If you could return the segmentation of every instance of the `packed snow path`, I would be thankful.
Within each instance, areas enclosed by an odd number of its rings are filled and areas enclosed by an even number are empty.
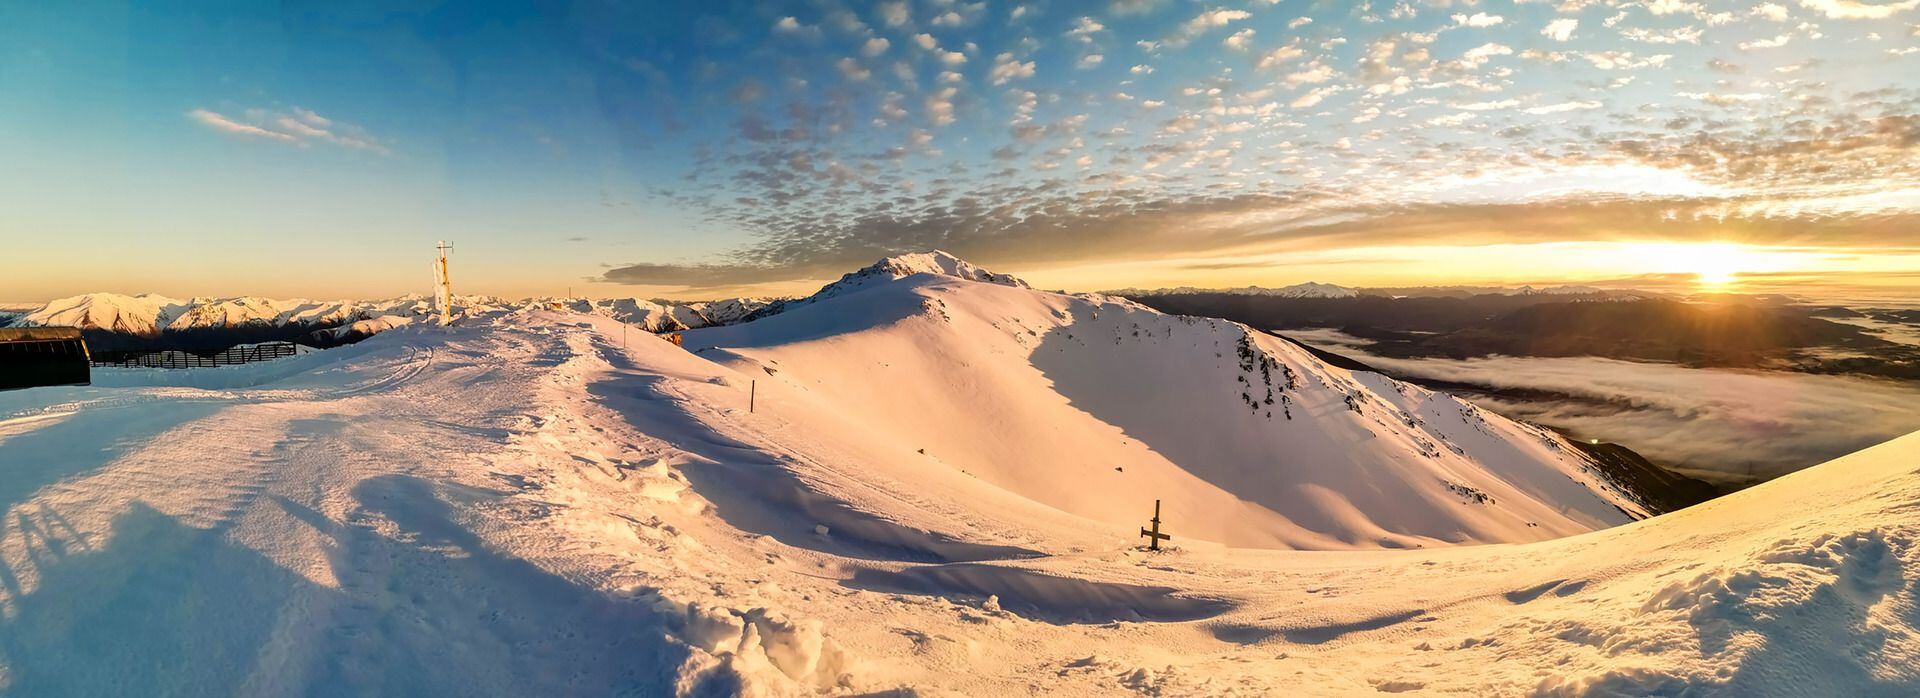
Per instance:
[[[1231,549],[1183,538],[1171,512],[1176,550],[1155,555],[1135,550],[1131,532],[928,468],[870,469],[893,444],[822,433],[810,409],[747,409],[748,384],[774,375],[741,371],[741,356],[717,363],[652,338],[588,316],[534,312],[454,329],[399,329],[354,346],[279,362],[187,373],[129,372],[108,379],[117,386],[0,392],[0,689],[10,695],[619,695],[916,691],[919,695],[1118,694],[1180,695],[1417,692],[1484,694],[1911,694],[1919,690],[1920,437],[1911,437],[1677,514],[1543,543],[1356,552]]]

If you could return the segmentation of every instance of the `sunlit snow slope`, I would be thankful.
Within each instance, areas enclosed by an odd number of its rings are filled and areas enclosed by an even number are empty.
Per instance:
[[[701,356],[759,376],[760,405],[807,424],[818,436],[871,450],[865,466],[906,482],[959,472],[986,485],[966,496],[986,502],[1008,493],[1123,529],[1144,521],[1157,498],[1185,535],[1234,545],[1315,549],[1393,547],[1540,540],[1611,526],[1646,515],[1559,436],[1479,410],[1464,401],[1370,373],[1354,373],[1327,365],[1289,342],[1226,321],[1167,315],[1118,298],[1038,292],[1013,278],[989,274],[942,252],[887,259],[823,290],[815,300],[747,324],[686,332],[685,345]]]

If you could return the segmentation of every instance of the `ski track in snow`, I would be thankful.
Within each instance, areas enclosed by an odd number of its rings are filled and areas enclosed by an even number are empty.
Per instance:
[[[1535,544],[1328,552],[1227,548],[1178,536],[1169,552],[1145,553],[1127,528],[1070,515],[925,464],[875,470],[892,448],[822,431],[832,422],[746,350],[693,354],[636,331],[628,340],[606,319],[536,310],[466,327],[396,329],[331,356],[186,374],[125,374],[119,383],[201,381],[206,385],[51,388],[0,394],[0,686],[10,695],[584,695],[872,693],[908,688],[921,695],[1083,694],[1208,695],[1451,693],[1510,695],[1909,693],[1920,691],[1920,610],[1917,599],[1920,436],[1906,439],[1681,513]],[[758,381],[760,407],[747,413],[748,381]]]

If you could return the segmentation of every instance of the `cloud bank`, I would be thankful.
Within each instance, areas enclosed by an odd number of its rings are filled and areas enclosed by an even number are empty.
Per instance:
[[[1627,445],[1656,462],[1713,481],[1747,484],[1788,474],[1920,429],[1920,384],[1843,376],[1693,368],[1592,358],[1397,359],[1374,356],[1354,347],[1359,341],[1324,332],[1288,335],[1326,345],[1396,375],[1504,389],[1536,390],[1564,395],[1564,399],[1517,399],[1487,396],[1476,400],[1504,414],[1571,430],[1583,438],[1598,438]]]

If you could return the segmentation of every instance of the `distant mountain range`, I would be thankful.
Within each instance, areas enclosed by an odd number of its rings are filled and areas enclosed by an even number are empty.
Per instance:
[[[1362,289],[1354,296],[1336,297],[1249,293],[1244,290],[1137,292],[1126,297],[1167,312],[1225,318],[1269,330],[1335,329],[1372,342],[1370,353],[1407,358],[1466,358],[1492,355],[1561,357],[1584,356],[1729,367],[1785,367],[1826,373],[1841,370],[1814,350],[1834,349],[1876,353],[1880,359],[1851,359],[1844,371],[1906,377],[1914,371],[1911,352],[1860,327],[1823,319],[1832,309],[1795,305],[1780,300],[1715,297],[1696,302],[1652,294],[1611,291],[1586,292],[1575,286],[1555,289],[1529,289],[1497,294],[1448,292],[1431,295],[1385,295]]]
[[[371,334],[435,316],[437,309],[430,297],[414,295],[378,300],[315,301],[303,299],[280,300],[249,296],[181,299],[149,294],[91,293],[54,300],[35,307],[15,307],[0,315],[0,326],[65,326],[135,338],[157,339],[163,336],[223,330],[288,330],[276,338],[317,340],[322,343]],[[554,307],[615,318],[648,332],[667,332],[738,321],[768,304],[764,299],[744,298],[684,303],[633,298],[597,299],[539,298],[509,300],[488,296],[459,296],[454,299],[454,312],[462,315]]]
[[[1133,288],[1107,291],[1109,295],[1128,297],[1162,295],[1187,295],[1219,293],[1294,298],[1350,298],[1359,296],[1362,292],[1357,289],[1322,283],[1307,282],[1284,287],[1272,288],[1255,286],[1227,289],[1211,289],[1192,287],[1165,288],[1149,290]]]
[[[1603,289],[1599,287],[1567,285],[1537,288],[1529,285],[1515,288],[1482,286],[1364,287],[1350,287],[1314,282],[1307,282],[1277,288],[1250,286],[1235,288],[1202,288],[1189,286],[1154,289],[1129,288],[1105,292],[1124,297],[1202,295],[1236,295],[1310,299],[1314,298],[1331,299],[1355,298],[1362,296],[1379,296],[1392,298],[1427,297],[1460,298],[1482,295],[1505,296],[1585,296],[1638,299],[1656,297],[1660,295],[1640,291]]]

